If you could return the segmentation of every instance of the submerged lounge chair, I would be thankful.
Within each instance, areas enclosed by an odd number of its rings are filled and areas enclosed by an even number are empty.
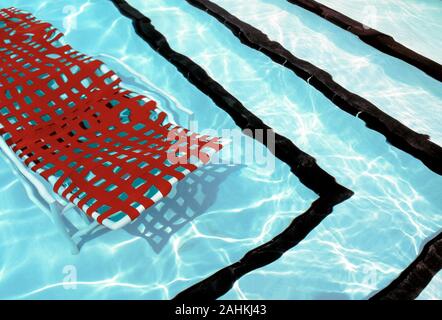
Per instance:
[[[75,209],[111,229],[121,228],[135,219],[144,211],[170,192],[173,184],[182,179],[199,166],[208,162],[211,156],[222,148],[221,139],[195,133],[167,121],[167,115],[158,109],[154,101],[120,87],[121,80],[101,62],[79,53],[61,42],[62,34],[50,25],[14,8],[0,10],[0,147],[24,177],[35,186],[48,203],[54,219],[61,224],[61,216],[68,210]],[[63,234],[72,240],[66,230],[61,226]],[[76,244],[72,243],[75,251]]]

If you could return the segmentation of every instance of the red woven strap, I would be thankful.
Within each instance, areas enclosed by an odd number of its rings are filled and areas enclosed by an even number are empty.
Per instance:
[[[174,183],[196,168],[199,164],[208,162],[211,153],[221,150],[220,139],[199,135],[167,122],[167,115],[158,109],[154,101],[120,87],[120,79],[101,62],[81,54],[59,41],[63,35],[49,24],[37,20],[32,16],[12,8],[0,10],[0,133],[15,153],[33,170],[51,182],[55,191],[101,222],[107,219],[117,221],[126,215],[133,219],[160,197],[166,196]]]

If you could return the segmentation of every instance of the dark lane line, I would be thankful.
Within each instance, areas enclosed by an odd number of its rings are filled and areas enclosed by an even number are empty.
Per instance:
[[[422,251],[415,261],[408,267],[392,282],[385,288],[370,298],[372,300],[415,300],[419,295],[428,285],[432,279],[442,268],[442,232],[425,245]]]
[[[297,75],[306,80],[344,110],[364,120],[368,127],[384,134],[389,142],[405,151],[410,150],[412,155],[420,159],[431,169],[439,174],[442,174],[442,165],[441,148],[437,145],[432,143],[424,136],[416,133],[380,110],[369,102],[336,84],[328,73],[305,61],[298,59],[289,52],[279,43],[270,41],[268,37],[259,30],[238,19],[219,6],[207,0],[185,0],[196,7],[205,11],[226,26],[245,44],[264,53],[273,60],[294,71]],[[404,271],[401,275],[386,288],[371,299],[411,299],[416,297],[425,287],[430,282],[432,277],[441,269],[442,259],[442,234],[425,246],[424,251],[411,266]],[[232,276],[241,272],[241,267],[234,264],[229,268],[222,270],[225,277]],[[290,232],[290,227],[285,231]],[[191,289],[198,290],[197,287]]]
[[[330,74],[314,65],[296,57],[279,43],[269,39],[267,35],[250,25],[242,21],[219,6],[207,0],[185,0],[190,4],[208,13],[230,29],[234,35],[240,39],[242,43],[265,54],[274,61],[293,71],[299,77],[306,81],[322,93],[338,107],[352,115],[359,118],[365,122],[367,127],[384,135],[389,143],[420,160],[430,169],[436,173],[442,176],[442,148],[429,140],[429,136],[417,133],[400,122],[382,111],[369,101],[356,94],[349,91],[335,82]]]
[[[207,300],[215,299],[225,294],[241,276],[255,269],[266,265],[276,260],[285,252],[297,244],[303,239],[326,217],[332,212],[334,206],[346,200],[352,196],[353,192],[337,183],[335,178],[318,166],[315,159],[298,148],[287,138],[275,132],[275,150],[272,150],[270,141],[266,140],[266,133],[262,140],[252,134],[252,137],[270,149],[276,157],[288,165],[292,171],[304,185],[319,195],[319,197],[306,212],[295,218],[288,228],[269,242],[249,252],[238,262],[225,268],[199,283],[186,290],[177,296],[177,299],[192,299],[197,298]],[[273,130],[250,111],[238,100],[215,81],[198,65],[189,58],[171,49],[165,37],[151,24],[151,20],[123,0],[111,0],[123,15],[132,20],[136,33],[143,39],[156,51],[172,64],[183,74],[186,79],[213,100],[217,106],[226,112],[245,133],[257,130]]]
[[[198,65],[189,58],[173,50],[169,45],[166,38],[152,25],[150,20],[128,4],[125,0],[112,0],[122,14],[133,20],[134,26],[137,34],[145,40],[150,46],[178,69],[186,78],[190,82],[214,101],[222,110],[226,111],[240,128],[249,132],[254,132],[258,130],[273,130],[269,126],[251,112],[238,100],[213,79]],[[275,133],[275,150],[269,150],[275,153],[276,157],[290,166],[291,170],[300,180],[304,185],[320,196],[335,193],[348,193],[349,190],[338,184],[332,176],[318,166],[315,159],[298,148],[294,143],[284,136]],[[264,141],[258,137],[253,137],[268,147],[267,137],[264,133]]]
[[[317,226],[332,212],[333,206],[347,199],[347,195],[332,195],[321,197],[313,202],[310,208],[304,213],[293,220],[289,227],[273,239],[257,248],[250,251],[242,258],[237,262],[226,267],[202,281],[185,290],[176,296],[174,300],[187,301],[206,301],[216,299],[224,295],[232,288],[233,284],[243,276],[248,273],[276,261],[286,252],[294,247],[299,243]],[[295,284],[286,284],[289,286],[295,287]]]
[[[418,53],[399,43],[392,37],[377,30],[371,28],[327,6],[312,0],[286,0],[289,2],[313,13],[323,18],[341,28],[357,36],[360,40],[384,53],[404,61],[417,68],[438,81],[442,81],[442,65]]]

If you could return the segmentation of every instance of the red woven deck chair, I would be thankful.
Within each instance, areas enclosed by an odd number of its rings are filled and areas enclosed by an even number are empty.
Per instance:
[[[197,134],[167,121],[166,114],[158,109],[154,101],[120,87],[120,79],[101,62],[79,53],[61,42],[62,34],[49,24],[36,20],[33,16],[12,8],[0,10],[0,134],[4,145],[11,150],[18,161],[49,183],[55,195],[49,206],[58,220],[68,202],[111,230],[120,228],[138,217],[141,213],[170,192],[172,185],[209,160],[211,155],[222,148],[220,139]]]

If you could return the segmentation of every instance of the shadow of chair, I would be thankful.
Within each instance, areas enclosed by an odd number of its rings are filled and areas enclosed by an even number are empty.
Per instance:
[[[209,164],[189,174],[183,181],[175,185],[171,193],[167,196],[141,214],[135,221],[123,228],[127,232],[133,236],[145,239],[156,253],[160,253],[171,237],[188,223],[207,212],[207,211],[216,200],[220,186],[228,176],[244,167],[240,165]],[[78,243],[80,249],[84,244],[109,232],[110,230],[100,225],[96,224],[94,227],[90,228],[88,232],[82,236]],[[76,234],[79,229],[64,216],[63,221],[70,234]]]

